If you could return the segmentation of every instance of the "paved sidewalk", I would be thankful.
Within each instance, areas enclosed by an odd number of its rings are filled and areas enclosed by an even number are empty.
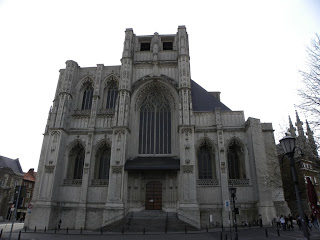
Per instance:
[[[145,240],[149,239],[156,240],[221,240],[221,236],[223,240],[234,240],[236,235],[235,231],[221,231],[221,229],[210,229],[207,233],[206,230],[191,232],[184,232],[174,233],[170,232],[166,234],[164,232],[154,233],[123,233],[114,233],[104,232],[102,233],[95,231],[84,230],[81,234],[79,230],[69,230],[63,229],[59,231],[50,230],[45,232],[41,231],[34,232],[29,230],[24,233],[23,223],[14,223],[14,230],[11,239],[14,240],[18,239],[20,230],[21,231],[20,240],[40,240],[44,239],[53,240],[83,240],[87,239],[98,240]],[[238,234],[238,240],[264,240],[272,238],[279,240],[303,240],[303,234],[301,230],[287,231],[279,231],[280,236],[275,228],[268,227],[270,228],[255,228],[239,229]],[[8,239],[11,226],[11,223],[9,228],[7,222],[6,224],[0,223],[0,232],[3,228],[2,239],[4,240]],[[311,233],[310,240],[320,240],[320,231],[314,229]]]

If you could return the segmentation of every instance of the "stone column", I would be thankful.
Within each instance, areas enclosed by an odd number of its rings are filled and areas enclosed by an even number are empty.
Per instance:
[[[119,85],[118,98],[115,112],[112,142],[110,168],[108,194],[106,206],[103,215],[103,219],[102,226],[106,225],[124,217],[125,211],[125,202],[124,196],[127,196],[127,172],[124,171],[124,166],[126,159],[126,151],[127,137],[130,132],[128,128],[130,105],[130,100],[132,80],[133,44],[134,38],[133,29],[126,29],[123,53],[121,61],[122,65],[121,65]]]
[[[179,131],[180,133],[180,195],[178,213],[179,218],[183,220],[196,227],[200,228],[200,215],[199,208],[197,200],[196,181],[196,168],[194,142],[194,127],[180,127]]]
[[[217,134],[218,140],[217,138],[218,148],[218,155],[220,170],[220,181],[221,189],[222,209],[221,207],[222,215],[222,221],[223,225],[227,227],[231,223],[232,219],[232,213],[228,211],[226,211],[226,201],[229,201],[229,208],[231,212],[230,201],[231,203],[230,198],[228,180],[228,174],[227,161],[225,148],[225,144],[224,133],[221,118],[221,113],[219,108],[215,108],[215,117],[217,128]]]

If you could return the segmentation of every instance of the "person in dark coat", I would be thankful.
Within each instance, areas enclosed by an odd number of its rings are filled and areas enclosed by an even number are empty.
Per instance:
[[[62,223],[61,218],[58,223],[58,230],[60,230],[61,224]]]
[[[288,220],[289,226],[288,224],[289,230],[292,229],[292,231],[294,227],[293,226],[293,218],[290,213],[288,216]]]

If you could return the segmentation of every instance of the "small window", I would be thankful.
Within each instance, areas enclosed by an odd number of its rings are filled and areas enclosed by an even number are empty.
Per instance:
[[[173,50],[173,42],[163,42],[163,50]]]
[[[150,51],[150,42],[143,42],[145,43],[141,43],[140,47],[140,51]]]

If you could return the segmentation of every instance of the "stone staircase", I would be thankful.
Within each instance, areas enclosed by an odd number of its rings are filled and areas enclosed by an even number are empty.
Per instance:
[[[117,232],[139,232],[143,233],[152,232],[184,232],[185,230],[190,231],[198,231],[199,229],[179,219],[178,218],[176,213],[168,213],[161,210],[144,210],[139,212],[130,212],[122,219],[103,227],[102,231]]]

